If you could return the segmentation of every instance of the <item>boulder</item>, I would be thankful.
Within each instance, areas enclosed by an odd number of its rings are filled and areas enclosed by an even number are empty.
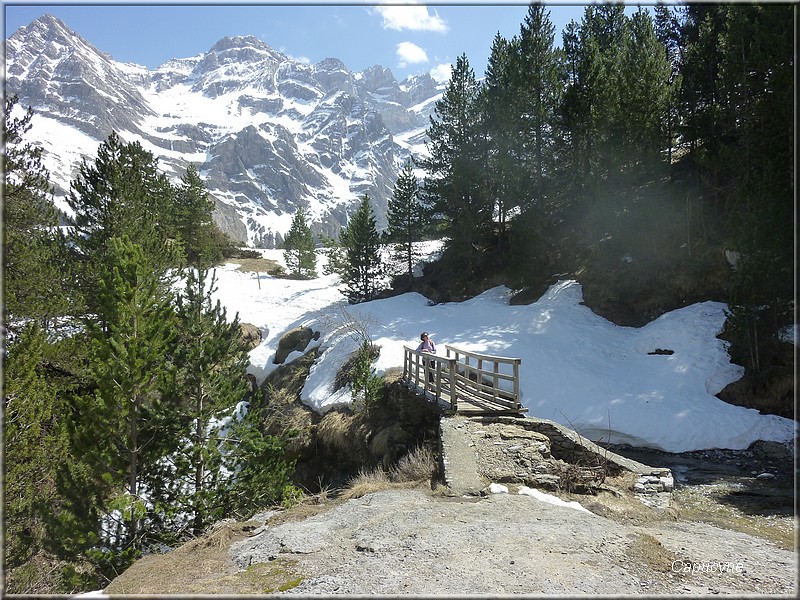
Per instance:
[[[249,351],[261,344],[262,338],[261,329],[250,323],[240,323],[240,331],[241,339],[247,350]]]
[[[278,344],[278,348],[275,355],[274,364],[283,364],[287,357],[294,351],[304,352],[310,342],[319,338],[319,332],[314,332],[310,327],[297,327],[283,335]]]

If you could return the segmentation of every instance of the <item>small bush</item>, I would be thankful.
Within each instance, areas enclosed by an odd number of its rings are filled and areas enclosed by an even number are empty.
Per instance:
[[[287,276],[286,272],[283,266],[278,264],[272,268],[267,271],[268,275],[278,278],[286,278]]]

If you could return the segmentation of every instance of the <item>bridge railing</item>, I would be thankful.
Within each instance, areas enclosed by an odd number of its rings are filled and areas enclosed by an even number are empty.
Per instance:
[[[450,406],[450,410],[457,411],[459,401],[489,401],[500,410],[506,409],[521,410],[519,380],[519,371],[521,359],[493,356],[466,351],[445,344],[447,355],[443,357],[434,354],[418,352],[410,347],[404,345],[404,356],[403,379],[411,386]]]
[[[469,352],[449,345],[445,345],[448,358],[453,358],[456,362],[455,376],[454,380],[456,388],[471,396],[490,401],[501,406],[512,409],[521,409],[519,381],[520,358],[502,357]]]
[[[409,384],[425,393],[429,393],[438,401],[449,403],[453,411],[457,409],[457,398],[454,385],[456,360],[448,357],[442,357],[434,354],[419,352],[412,348],[404,346],[404,369],[403,379]]]

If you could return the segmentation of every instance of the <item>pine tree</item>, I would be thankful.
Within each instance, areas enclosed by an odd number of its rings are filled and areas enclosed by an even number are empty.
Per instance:
[[[665,116],[666,136],[668,149],[667,164],[671,165],[673,161],[673,151],[678,138],[677,133],[680,120],[680,98],[683,81],[682,72],[685,56],[686,45],[683,30],[685,18],[685,9],[658,5],[654,9],[656,34],[658,39],[664,48],[671,69],[669,79],[669,93],[667,109]]]
[[[561,132],[556,118],[557,108],[561,98],[562,61],[554,45],[554,27],[544,6],[532,3],[520,29],[519,42],[519,60],[512,74],[517,80],[513,86],[518,97],[516,113],[521,121],[519,130],[522,137],[521,156],[524,164],[523,170],[532,172],[531,191],[522,206],[541,203],[541,199],[549,189],[548,180],[553,177],[557,162],[555,155],[556,138]]]
[[[251,406],[244,417],[234,424],[224,443],[224,450],[232,475],[230,484],[220,493],[226,508],[226,514],[242,519],[248,518],[266,506],[281,504],[288,506],[300,496],[300,492],[291,484],[291,475],[294,470],[294,463],[287,460],[282,442],[278,437],[262,433],[264,417],[258,408]]]
[[[626,38],[623,58],[622,87],[620,94],[620,109],[624,115],[624,136],[622,142],[626,165],[633,174],[651,175],[662,162],[661,153],[667,142],[667,120],[670,104],[670,80],[672,72],[665,48],[657,37],[653,21],[644,9],[639,9],[627,22],[629,34]]]
[[[473,276],[478,259],[493,228],[493,201],[486,196],[483,176],[486,158],[482,121],[478,101],[479,87],[466,55],[461,55],[457,60],[448,85],[441,99],[437,102],[427,131],[428,139],[427,143],[428,157],[419,162],[426,173],[424,184],[426,197],[430,199],[435,215],[443,219],[447,240],[446,251],[460,267],[462,273],[467,277]]]
[[[369,340],[364,340],[355,355],[350,385],[353,399],[354,406],[361,407],[367,412],[373,409],[380,398],[383,388],[383,381],[381,377],[377,376],[373,364],[379,352]]]
[[[46,330],[51,325],[54,317],[63,315],[71,309],[63,283],[64,246],[58,231],[58,217],[50,198],[49,174],[42,164],[42,149],[24,141],[25,135],[30,131],[33,112],[30,107],[22,117],[13,117],[17,96],[6,98],[2,127],[3,145],[2,163],[4,175],[3,204],[3,297],[4,320],[11,328],[18,319],[37,319]]]
[[[380,254],[380,237],[376,228],[376,221],[369,196],[365,194],[356,211],[342,230],[340,234],[340,243],[344,251],[344,262],[339,273],[345,286],[343,293],[351,304],[368,301],[374,298],[380,288],[383,272]]]
[[[159,475],[159,482],[150,484],[152,489],[161,491],[160,499],[169,509],[174,520],[190,514],[193,535],[200,535],[207,525],[224,516],[224,505],[218,493],[228,483],[222,468],[219,433],[212,425],[220,416],[231,414],[235,406],[244,400],[248,391],[246,373],[249,360],[241,339],[238,314],[229,322],[226,311],[219,302],[211,301],[217,286],[213,273],[209,282],[207,270],[187,270],[184,291],[178,295],[176,312],[178,328],[173,352],[176,374],[173,394],[187,430],[179,433],[188,441],[169,459],[175,470],[169,469]]]
[[[214,203],[207,193],[205,185],[194,165],[189,165],[179,185],[175,191],[174,219],[177,239],[181,242],[189,265],[200,266],[208,266],[216,263],[222,259],[222,249],[217,241],[221,234],[213,220],[212,215],[214,208]]]
[[[422,204],[419,197],[419,186],[410,161],[404,166],[396,181],[391,199],[388,204],[387,218],[388,226],[386,240],[394,243],[392,257],[394,261],[404,266],[404,272],[408,278],[408,290],[413,288],[413,266],[418,253],[415,249],[415,244],[422,240],[423,234],[429,223],[428,210]]]
[[[47,540],[47,513],[60,503],[57,484],[59,465],[71,460],[69,439],[63,422],[68,409],[53,382],[48,380],[46,365],[52,358],[52,351],[44,332],[34,320],[18,331],[8,346],[4,364],[4,477],[4,565],[9,591],[25,593],[31,590],[16,588],[14,570],[24,565],[43,548]]]
[[[119,543],[110,546],[141,550],[144,546],[142,529],[147,508],[140,494],[143,471],[151,449],[157,447],[165,433],[157,418],[166,412],[162,405],[164,385],[169,376],[168,348],[176,327],[171,293],[163,288],[161,274],[141,247],[126,237],[111,237],[107,243],[107,263],[100,273],[97,296],[100,313],[97,320],[86,318],[86,327],[90,337],[90,367],[97,385],[96,393],[83,399],[81,411],[86,421],[78,424],[83,458],[97,465],[98,477],[107,484],[122,487],[126,491],[110,498],[106,507],[110,516],[116,509],[121,516],[114,529]]]
[[[326,261],[323,267],[323,275],[341,274],[344,270],[345,266],[345,252],[339,240],[322,235],[321,242],[323,247],[322,251],[324,256],[326,257]]]
[[[715,111],[720,139],[716,142],[717,152],[705,156],[704,165],[722,181],[727,242],[743,255],[730,282],[732,326],[747,342],[750,372],[762,375],[771,369],[769,357],[779,353],[778,330],[794,322],[795,286],[795,247],[796,190],[792,170],[796,160],[796,146],[791,127],[796,109],[793,74],[796,54],[791,23],[795,8],[790,6],[731,5],[725,7],[724,27],[717,43],[720,58],[716,92],[719,101]]]
[[[292,220],[292,224],[283,241],[284,257],[291,276],[306,279],[316,277],[316,248],[311,230],[307,223],[305,211],[301,206],[296,212]]]
[[[163,173],[158,170],[157,160],[137,142],[126,144],[113,132],[100,146],[93,166],[84,160],[73,183],[67,202],[74,214],[70,219],[72,230],[70,240],[75,251],[75,258],[81,265],[78,275],[79,289],[86,295],[88,312],[94,312],[99,308],[96,293],[98,285],[97,275],[109,259],[111,238],[126,236],[139,246],[151,262],[162,273],[179,262],[178,247],[169,241],[177,239],[174,210],[174,190]]]
[[[515,39],[509,42],[497,34],[494,39],[479,100],[486,130],[487,146],[487,162],[484,181],[487,196],[492,199],[499,224],[502,242],[508,213],[520,204],[527,179],[528,170],[523,167],[521,159],[524,142],[521,132],[520,90],[515,72],[519,66],[519,41]]]

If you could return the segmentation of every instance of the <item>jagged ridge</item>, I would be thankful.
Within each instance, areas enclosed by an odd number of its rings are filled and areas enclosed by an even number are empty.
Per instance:
[[[390,70],[378,65],[354,74],[338,59],[328,58],[314,65],[299,63],[252,36],[222,38],[205,53],[193,57],[172,59],[152,71],[142,66],[114,61],[50,14],[15,32],[7,41],[7,93],[19,95],[21,107],[33,106],[36,116],[30,136],[44,147],[46,164],[51,171],[57,197],[64,197],[81,159],[93,160],[98,146],[113,129],[127,141],[139,141],[159,158],[161,167],[172,177],[180,177],[189,163],[196,164],[217,204],[215,219],[235,240],[272,248],[287,229],[297,207],[305,206],[317,234],[334,235],[347,219],[347,214],[362,194],[369,193],[376,205],[379,227],[385,223],[385,211],[398,171],[408,157],[424,152],[425,128],[441,87],[427,74],[397,82]]]

